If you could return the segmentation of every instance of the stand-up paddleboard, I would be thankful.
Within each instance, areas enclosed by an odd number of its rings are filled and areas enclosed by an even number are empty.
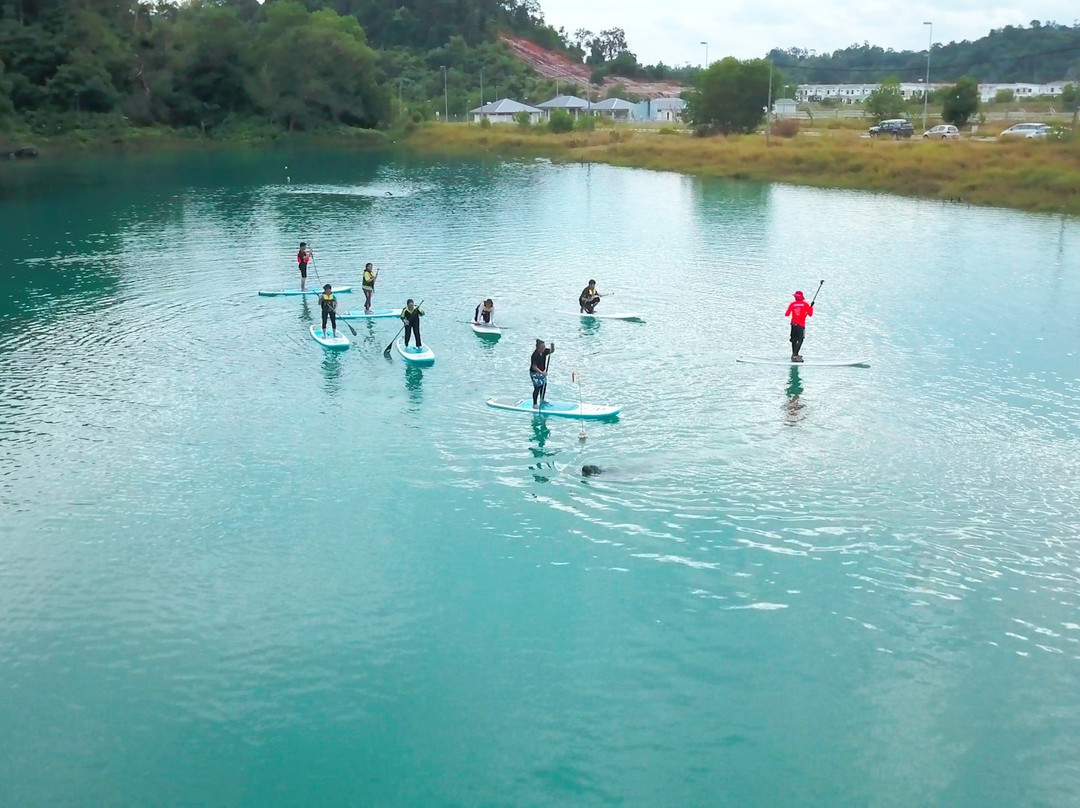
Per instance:
[[[578,316],[583,320],[615,320],[635,322],[644,322],[643,316],[635,313],[617,313],[596,313],[592,314],[584,313],[579,313]]]
[[[395,344],[398,352],[404,360],[412,364],[419,365],[430,365],[434,363],[435,359],[435,354],[428,346],[424,346],[418,349],[414,346],[405,347],[403,339],[398,339]]]
[[[539,409],[533,407],[531,398],[522,399],[508,398],[492,398],[485,403],[493,408],[513,411],[588,420],[610,418],[615,416],[621,411],[620,407],[606,405],[588,404],[577,404],[544,400]]]
[[[473,331],[478,335],[494,339],[500,337],[502,333],[501,327],[491,324],[487,324],[475,322],[470,322]]]
[[[787,358],[739,357],[735,360],[739,363],[800,367],[804,366],[839,367],[869,367],[869,359],[858,358],[854,359],[844,358],[828,358],[818,359],[810,358],[800,362],[795,362]]]
[[[321,287],[315,287],[307,289],[291,288],[275,290],[262,290],[258,292],[258,296],[288,296],[317,295],[322,293]],[[342,286],[340,287],[332,287],[332,293],[337,294],[347,293],[351,292],[351,286]]]
[[[320,344],[327,348],[337,350],[343,350],[349,348],[350,343],[347,337],[342,330],[338,330],[336,337],[329,333],[313,325],[309,329],[312,337]]]
[[[394,318],[400,317],[401,309],[373,309],[369,312],[365,312],[361,309],[356,311],[345,311],[337,314],[338,319],[351,320],[371,319]]]

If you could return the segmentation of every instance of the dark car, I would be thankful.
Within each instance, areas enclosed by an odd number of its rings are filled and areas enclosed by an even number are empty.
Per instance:
[[[912,137],[915,130],[913,124],[906,120],[902,119],[889,119],[869,128],[869,135],[872,137],[891,137],[895,140],[901,138],[907,139]]]

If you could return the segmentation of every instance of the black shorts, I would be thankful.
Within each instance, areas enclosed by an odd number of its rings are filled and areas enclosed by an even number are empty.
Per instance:
[[[804,339],[805,327],[803,326],[792,324],[791,329],[790,339],[789,341],[793,343]]]
[[[299,265],[299,270],[302,278],[307,278],[307,266],[304,264]]]

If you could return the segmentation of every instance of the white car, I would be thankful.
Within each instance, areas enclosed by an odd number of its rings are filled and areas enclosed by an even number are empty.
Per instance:
[[[958,128],[952,125],[942,124],[934,127],[923,133],[923,139],[958,139],[960,135]]]
[[[1019,123],[1005,130],[1001,133],[1001,138],[1046,138],[1052,130],[1052,127],[1046,124],[1038,123]]]

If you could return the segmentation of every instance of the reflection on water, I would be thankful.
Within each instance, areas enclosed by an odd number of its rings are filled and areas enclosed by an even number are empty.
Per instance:
[[[803,392],[803,388],[798,367],[792,366],[789,372],[789,382],[786,391],[787,401],[786,405],[787,421],[789,425],[794,424],[802,420],[804,416],[801,413],[805,406],[800,399]]]
[[[323,349],[324,356],[321,367],[324,381],[324,389],[329,396],[337,396],[341,391],[342,359],[344,352]]]
[[[423,402],[423,391],[422,386],[424,374],[423,369],[410,363],[405,363],[405,387],[408,392],[409,410],[415,412]]]

